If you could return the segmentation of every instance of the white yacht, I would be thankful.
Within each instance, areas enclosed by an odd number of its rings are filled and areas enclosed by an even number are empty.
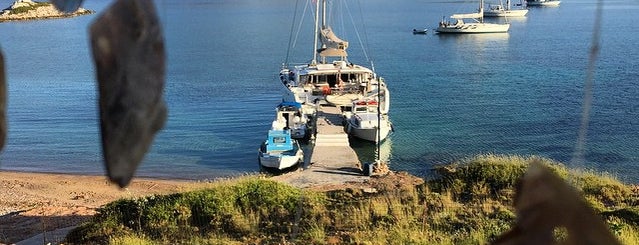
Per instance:
[[[484,19],[484,6],[483,0],[480,0],[479,10],[475,13],[459,14],[455,14],[449,17],[456,21],[452,22],[444,18],[440,23],[436,31],[439,33],[454,33],[458,34],[473,33],[497,33],[506,32],[509,30],[510,24],[508,23],[501,24],[493,23],[485,23],[483,19]],[[466,20],[471,21],[470,23],[467,23]]]
[[[552,7],[559,6],[559,5],[561,1],[559,0],[527,0],[527,5],[530,6],[545,6]]]
[[[512,8],[511,2],[510,0],[506,0],[506,4],[504,5],[501,0],[500,0],[498,4],[489,4],[489,8],[484,11],[484,17],[521,17],[525,16],[528,12],[523,3],[516,4],[518,8]]]
[[[386,114],[379,113],[380,107],[380,103],[376,100],[368,98],[368,99],[357,100],[353,102],[352,111],[346,115],[346,129],[349,134],[361,139],[374,142],[380,142],[387,138],[392,130],[392,124],[388,119],[388,115]]]

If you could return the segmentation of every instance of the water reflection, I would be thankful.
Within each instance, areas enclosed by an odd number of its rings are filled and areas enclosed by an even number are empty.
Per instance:
[[[440,34],[436,35],[442,40],[445,41],[456,41],[457,43],[468,44],[475,44],[479,45],[492,42],[501,42],[506,43],[509,38],[509,33],[478,33],[476,34]]]
[[[509,47],[508,43],[509,37],[509,33],[485,33],[481,34],[462,34],[452,35],[438,34],[441,44],[441,46],[446,48],[452,60],[462,60],[467,62],[466,71],[473,73],[472,69],[479,73],[487,68],[487,65],[502,59],[507,56]],[[482,78],[478,77],[472,79],[474,80]]]
[[[350,139],[350,144],[357,154],[359,159],[361,163],[368,162],[374,162],[377,158],[377,146],[375,143],[356,139]],[[379,146],[379,159],[383,162],[389,163],[392,155],[392,137],[387,137]]]
[[[520,17],[506,17],[508,18],[503,17],[507,22],[514,23],[523,23],[527,22],[527,16],[522,16]],[[511,27],[512,29],[512,26]]]

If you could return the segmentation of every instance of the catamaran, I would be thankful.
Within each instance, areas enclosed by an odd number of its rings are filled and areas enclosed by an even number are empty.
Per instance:
[[[353,110],[353,100],[373,100],[381,104],[379,117],[386,121],[388,120],[389,102],[389,93],[384,79],[380,77],[370,68],[347,61],[349,41],[343,40],[336,35],[326,21],[327,9],[327,0],[312,1],[316,4],[315,22],[314,31],[315,35],[312,61],[301,65],[284,65],[280,72],[280,80],[287,90],[282,100],[297,102],[308,108],[315,108],[320,103],[326,103],[340,108],[344,114]],[[383,140],[383,138],[374,140],[375,142]],[[304,111],[314,111],[309,109]],[[322,17],[320,22],[320,14]]]

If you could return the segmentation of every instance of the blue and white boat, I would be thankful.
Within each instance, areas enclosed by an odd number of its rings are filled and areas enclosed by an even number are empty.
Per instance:
[[[263,142],[259,149],[259,162],[261,166],[274,169],[283,170],[297,165],[304,162],[304,154],[298,142],[291,137],[291,129],[284,129],[283,125],[274,120],[272,129],[268,131],[267,140]]]

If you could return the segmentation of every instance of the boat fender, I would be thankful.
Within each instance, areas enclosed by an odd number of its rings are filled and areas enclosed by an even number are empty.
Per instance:
[[[326,86],[324,86],[323,85],[322,90],[323,95],[329,95],[331,94],[331,90],[330,87]]]

